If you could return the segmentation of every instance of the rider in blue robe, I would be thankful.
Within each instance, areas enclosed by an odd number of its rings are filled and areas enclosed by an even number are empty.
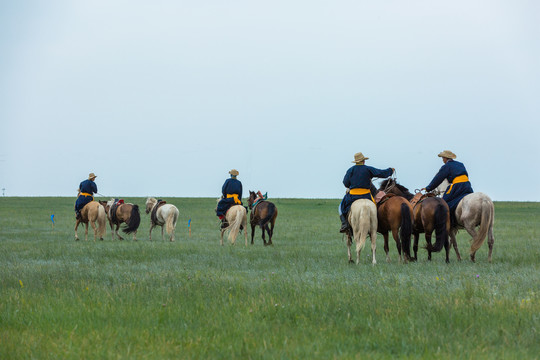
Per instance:
[[[348,218],[348,213],[353,202],[359,199],[366,199],[374,201],[372,194],[373,188],[371,181],[372,178],[385,178],[391,176],[394,170],[392,167],[384,170],[378,169],[364,164],[368,158],[364,157],[362,153],[357,153],[354,157],[354,161],[355,165],[348,169],[343,180],[344,186],[349,189],[341,202],[340,213],[340,217],[342,224],[340,232],[346,232],[349,227]]]
[[[228,225],[225,218],[225,215],[229,208],[235,205],[242,205],[242,183],[236,178],[239,174],[238,170],[233,169],[228,173],[232,176],[228,179],[227,179],[222,187],[222,198],[219,202],[216,209],[216,214],[222,221],[222,227],[226,227]]]
[[[97,176],[90,172],[88,179],[81,182],[78,190],[79,192],[75,205],[76,218],[79,220],[81,215],[80,212],[85,205],[93,200],[93,194],[98,192],[97,186],[94,181]]]
[[[467,195],[473,193],[473,189],[469,180],[467,171],[465,167],[461,162],[455,161],[456,155],[448,150],[446,150],[437,155],[443,159],[444,164],[440,169],[428,186],[424,189],[428,192],[434,190],[438,186],[446,179],[450,184],[445,191],[443,198],[447,203],[450,209],[452,224],[455,225],[455,211],[460,201]]]

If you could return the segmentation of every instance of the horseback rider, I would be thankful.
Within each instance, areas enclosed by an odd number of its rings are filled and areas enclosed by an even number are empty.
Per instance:
[[[469,194],[473,193],[473,189],[469,180],[467,171],[463,163],[454,160],[457,156],[449,150],[445,150],[437,155],[441,157],[444,164],[440,169],[428,186],[423,189],[427,192],[434,190],[438,186],[446,179],[450,184],[447,188],[443,196],[443,198],[447,203],[450,209],[451,221],[453,227],[456,222],[455,212],[458,205],[462,198]]]
[[[365,160],[370,159],[359,152],[354,155],[354,161],[351,161],[356,164],[348,169],[343,180],[343,183],[347,189],[347,191],[340,205],[340,217],[342,224],[340,230],[341,233],[346,232],[350,226],[348,222],[348,213],[353,202],[359,199],[369,199],[375,202],[371,193],[372,188],[375,188],[371,182],[371,178],[386,178],[391,176],[395,170],[394,168],[390,168],[382,170],[369,166],[365,165]]]
[[[231,206],[236,205],[242,205],[242,184],[237,178],[239,172],[235,169],[229,171],[230,176],[231,175],[229,179],[227,179],[222,187],[222,198],[219,202],[216,209],[216,214],[222,222],[221,228],[226,228],[228,225],[225,215],[227,211]]]
[[[93,194],[98,192],[97,186],[94,181],[97,176],[93,173],[90,173],[88,179],[81,182],[79,186],[77,199],[75,205],[76,219],[79,220],[81,219],[81,214],[80,212],[85,205],[93,200]]]

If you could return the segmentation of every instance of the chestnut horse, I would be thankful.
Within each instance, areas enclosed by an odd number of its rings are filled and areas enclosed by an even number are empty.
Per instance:
[[[386,194],[377,204],[377,212],[378,224],[377,231],[383,235],[384,241],[384,247],[387,262],[390,262],[388,239],[388,232],[391,231],[399,254],[399,260],[405,262],[411,259],[410,252],[410,248],[413,219],[413,210],[411,204],[403,197],[392,194]],[[403,250],[403,259],[402,257]]]
[[[420,233],[425,233],[425,237],[427,245],[426,248],[428,252],[428,260],[431,260],[431,256],[432,252],[440,252],[444,246],[446,253],[446,262],[449,263],[449,253],[450,211],[446,202],[442,199],[437,197],[433,194],[421,194],[420,192],[414,195],[405,187],[397,183],[392,179],[382,181],[380,188],[385,189],[389,193],[401,196],[410,201],[413,208],[413,229],[414,243],[413,248],[414,254],[413,261],[417,260],[418,245]],[[434,230],[436,240],[435,245],[432,245],[431,238]]]
[[[262,237],[264,245],[272,245],[272,239],[274,227],[278,212],[274,203],[265,200],[261,197],[259,198],[256,192],[249,191],[248,206],[251,211],[250,215],[251,235],[251,245],[255,242],[253,241],[256,226],[259,225],[262,230]],[[265,239],[265,230],[269,236],[268,244]]]
[[[106,216],[104,207],[100,203],[96,201],[91,201],[85,205],[81,211],[81,219],[76,219],[75,230],[75,240],[78,241],[79,239],[77,232],[78,227],[81,222],[86,225],[85,236],[85,241],[89,240],[88,239],[88,225],[89,221],[94,231],[94,240],[95,242],[98,235],[102,241],[106,230]],[[98,228],[96,228],[96,220],[98,224]]]
[[[115,199],[111,199],[110,201],[99,201],[105,208],[111,229],[113,241],[115,238],[115,233],[118,237],[120,241],[124,239],[118,234],[120,224],[125,223],[125,225],[122,230],[126,234],[133,234],[133,240],[137,240],[136,237],[137,230],[140,224],[140,215],[138,206],[130,203],[122,203],[115,205]],[[115,229],[113,229],[113,225],[117,225]]]

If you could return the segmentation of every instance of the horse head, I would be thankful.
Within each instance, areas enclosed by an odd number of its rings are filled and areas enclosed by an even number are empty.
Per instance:
[[[255,192],[251,191],[249,191],[248,205],[249,209],[252,209],[252,206],[256,198],[257,197]]]
[[[146,213],[148,214],[150,212],[157,202],[156,198],[150,197],[146,199]]]
[[[380,184],[379,190],[384,192],[387,193],[391,193],[396,195],[401,196],[409,200],[413,198],[414,196],[408,189],[400,184],[398,184],[393,178],[385,180]]]

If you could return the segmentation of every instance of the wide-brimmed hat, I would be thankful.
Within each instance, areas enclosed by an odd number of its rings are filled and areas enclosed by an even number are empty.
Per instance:
[[[88,179],[90,180],[97,177],[94,173],[90,173]]]
[[[235,169],[233,169],[229,171],[229,174],[233,176],[238,176],[239,174],[239,172]]]
[[[451,159],[455,159],[457,157],[454,153],[449,150],[445,150],[438,154],[438,157],[448,158]]]
[[[364,156],[361,152],[359,152],[354,155],[354,161],[351,162],[356,163],[358,163],[368,159],[370,158]]]

